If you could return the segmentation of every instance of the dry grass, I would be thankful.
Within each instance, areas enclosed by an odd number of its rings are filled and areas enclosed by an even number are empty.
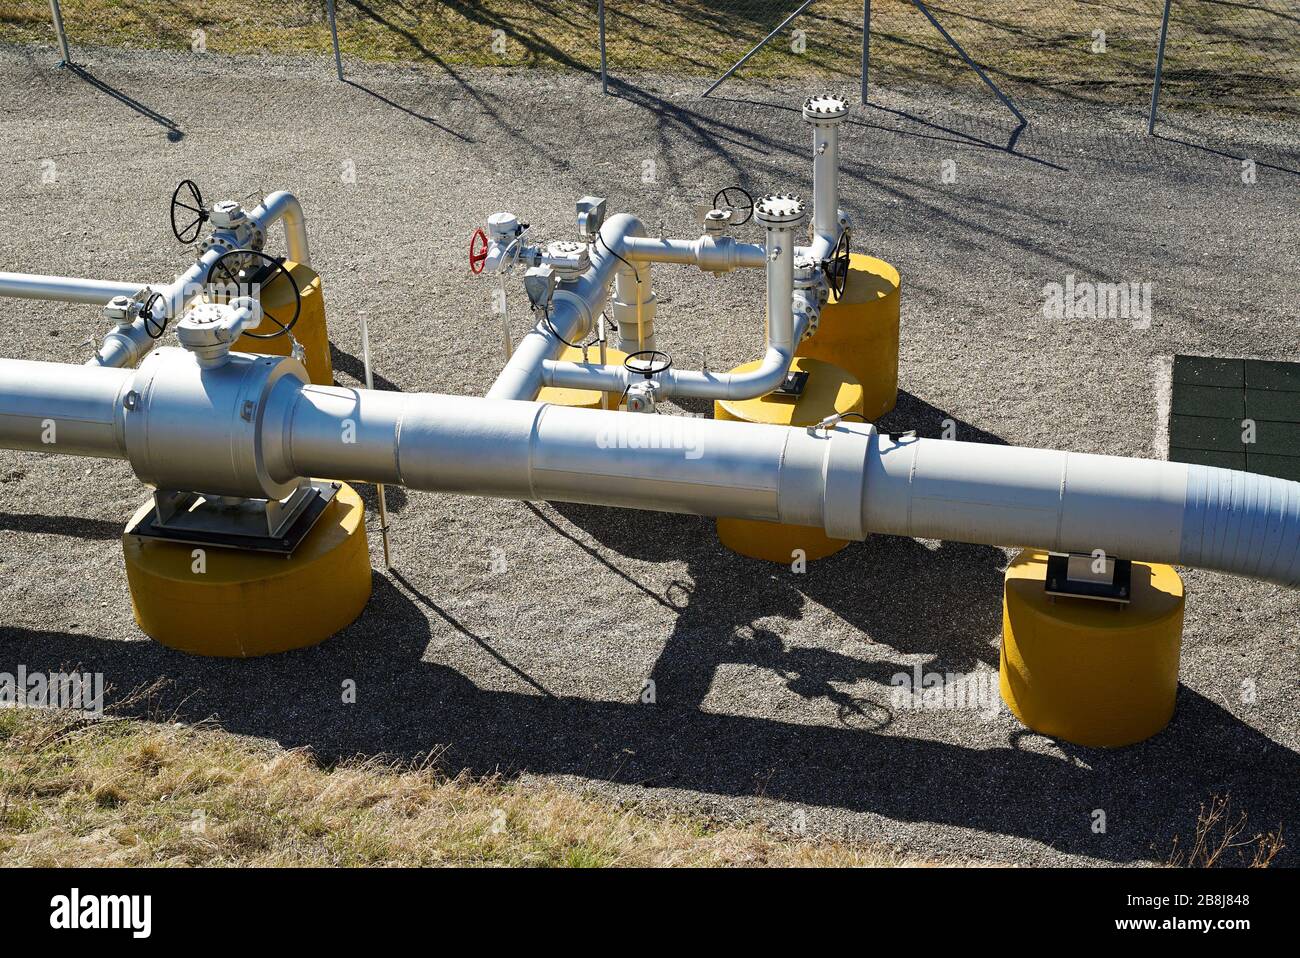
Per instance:
[[[804,840],[749,826],[721,825],[696,818],[613,805],[556,785],[444,777],[431,768],[402,770],[371,761],[323,769],[306,750],[287,751],[214,729],[128,720],[77,721],[56,713],[0,709],[0,866],[370,866],[882,866],[908,864],[892,852],[835,842]]]
[[[1230,795],[1213,795],[1208,803],[1200,807],[1195,833],[1188,847],[1184,848],[1176,837],[1169,859],[1169,864],[1175,867],[1209,868],[1226,866],[1235,867],[1268,868],[1284,846],[1281,826],[1275,831],[1249,833],[1246,813],[1233,811]]]
[[[1054,94],[1094,103],[1141,104],[1149,94],[1162,4],[1157,0],[1085,0],[1053,5],[1032,0],[932,0],[932,10],[955,38],[1013,94]],[[595,0],[339,0],[339,28],[347,55],[377,60],[421,62],[449,70],[464,66],[599,68]],[[1180,0],[1171,25],[1164,98],[1168,106],[1238,103],[1256,110],[1286,110],[1300,92],[1300,19],[1284,0],[1240,4],[1219,0]],[[234,5],[216,0],[182,0],[164,5],[148,0],[62,0],[68,31],[73,43],[190,49],[200,28],[208,50],[225,53],[327,53],[331,47],[324,0]],[[615,77],[644,69],[705,78],[717,75],[798,5],[792,0],[608,0],[608,58]],[[925,85],[974,88],[979,81],[909,0],[874,0],[872,66],[874,81],[886,87]],[[851,86],[858,78],[862,16],[861,0],[818,0],[790,26],[806,32],[806,53],[793,54],[788,33],[745,66],[749,78],[817,75]],[[43,0],[0,0],[0,41],[53,43],[49,5]],[[1105,32],[1105,52],[1095,52],[1096,30]]]

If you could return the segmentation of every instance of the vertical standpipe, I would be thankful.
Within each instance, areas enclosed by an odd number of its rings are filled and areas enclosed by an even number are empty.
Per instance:
[[[785,193],[762,198],[755,206],[755,217],[765,230],[766,268],[766,306],[767,340],[769,350],[777,350],[785,354],[787,366],[793,353],[795,336],[793,317],[794,230],[804,219],[804,203],[797,197]]]
[[[814,168],[813,173],[813,202],[814,258],[825,259],[839,236],[839,125],[847,114],[847,102],[839,97],[831,95],[809,97],[803,107],[803,116],[813,127]],[[825,250],[818,248],[823,244],[827,245]]]

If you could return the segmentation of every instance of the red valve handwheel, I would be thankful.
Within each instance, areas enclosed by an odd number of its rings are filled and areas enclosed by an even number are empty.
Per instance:
[[[488,238],[484,230],[480,228],[472,235],[469,251],[470,268],[474,274],[479,274],[483,271],[489,250]]]

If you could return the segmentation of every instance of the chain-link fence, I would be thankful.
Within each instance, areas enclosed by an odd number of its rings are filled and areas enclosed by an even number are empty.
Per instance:
[[[788,94],[815,85],[857,95],[862,84],[864,24],[869,17],[869,75],[872,103],[923,90],[979,91],[983,80],[961,53],[983,67],[985,78],[1017,103],[1063,101],[1086,106],[1148,110],[1165,0],[940,0],[498,0],[335,0],[343,60],[413,61],[451,72],[493,67],[570,70],[600,76],[603,52],[612,88],[655,83],[687,96],[703,92],[772,33],[727,82],[772,86]],[[1238,110],[1300,128],[1300,10],[1293,0],[1171,0],[1160,100],[1161,116],[1190,115],[1208,110]],[[328,0],[287,0],[273,4],[233,5],[223,0],[61,0],[72,48],[88,44],[204,49],[220,53],[328,54],[332,50]],[[54,37],[49,0],[0,0],[0,40],[49,43]]]
[[[1252,112],[1296,124],[1300,119],[1300,6],[1292,0],[1172,0],[1166,46],[1160,104],[1162,111],[1228,109]]]

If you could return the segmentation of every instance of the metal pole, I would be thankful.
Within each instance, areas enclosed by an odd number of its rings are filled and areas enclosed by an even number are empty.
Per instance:
[[[871,0],[864,0],[861,76],[861,103],[865,106],[868,102],[869,41],[870,36]]]
[[[61,52],[60,66],[71,65],[72,61],[66,36],[59,0],[49,0],[54,24],[58,38]]]
[[[811,4],[814,0],[805,0],[801,5],[720,77],[703,95],[708,96],[737,70],[769,42],[774,37],[779,33]]]
[[[982,81],[989,87],[1006,107],[1013,113],[1023,126],[1027,125],[1027,121],[1014,104],[986,74],[980,66],[972,59],[928,9],[921,0],[911,0],[916,6],[960,56],[966,64],[974,70]]]
[[[1148,129],[1148,135],[1154,135],[1157,116],[1158,103],[1161,86],[1162,74],[1170,12],[1172,0],[1165,0],[1158,50],[1149,116]]]
[[[599,29],[599,43],[600,51],[602,92],[608,94],[607,56],[606,43],[606,23],[605,0],[599,0],[598,7]]]
[[[376,485],[380,521],[380,525],[385,567],[391,569],[388,514],[386,503],[386,492],[385,485],[381,483]],[[362,339],[364,375],[367,389],[374,390],[367,314],[363,309],[360,314],[360,320]]]
[[[336,21],[336,8],[335,0],[327,0],[327,11],[331,30],[333,50],[336,64],[337,79],[344,81],[344,75]]]

